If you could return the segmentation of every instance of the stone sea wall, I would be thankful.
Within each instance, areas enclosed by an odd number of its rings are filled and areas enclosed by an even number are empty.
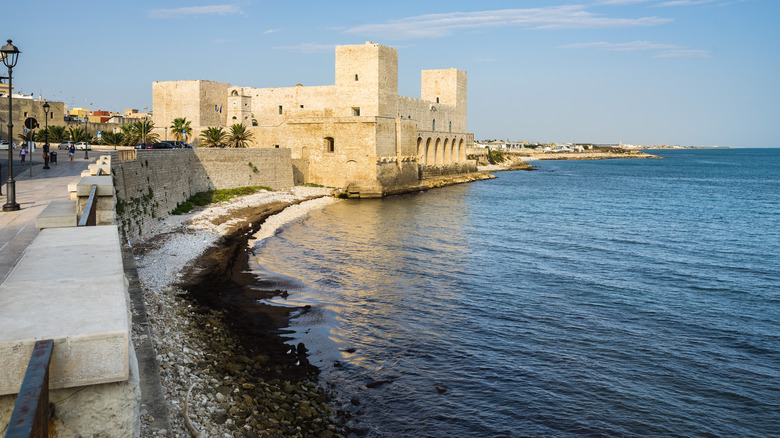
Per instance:
[[[152,224],[164,217],[194,194],[210,190],[254,186],[266,186],[275,189],[287,189],[294,185],[290,149],[270,149],[251,148],[247,149],[211,149],[139,150],[135,160],[124,161],[112,160],[112,174],[116,195],[116,214],[121,236],[124,241],[133,242],[147,237]]]

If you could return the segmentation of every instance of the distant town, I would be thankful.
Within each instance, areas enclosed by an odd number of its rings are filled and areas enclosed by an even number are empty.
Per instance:
[[[621,142],[613,144],[581,143],[557,143],[551,142],[545,143],[539,142],[503,140],[474,140],[474,148],[490,148],[491,150],[510,151],[534,150],[548,152],[582,152],[599,148],[647,149],[679,149],[704,148],[704,146],[700,147],[692,146],[670,145],[665,144],[661,145],[644,145],[626,144]],[[714,146],[709,148],[726,148],[728,147]]]

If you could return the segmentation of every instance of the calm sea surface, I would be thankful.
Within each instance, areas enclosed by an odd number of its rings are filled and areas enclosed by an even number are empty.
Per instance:
[[[376,437],[543,437],[618,436],[711,437],[780,437],[780,149],[661,150],[666,159],[538,162],[538,172],[500,172],[497,179],[384,199],[339,202],[285,227],[275,236],[256,245],[256,275],[285,283],[291,294],[279,304],[313,306],[293,321],[294,342],[304,341],[324,380],[333,382],[345,403],[360,412],[358,425]],[[348,403],[355,396],[361,405]]]

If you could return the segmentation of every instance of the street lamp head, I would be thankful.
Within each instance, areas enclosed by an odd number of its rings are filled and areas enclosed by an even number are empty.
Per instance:
[[[0,52],[2,59],[3,64],[8,68],[14,68],[18,60],[18,56],[20,52],[18,48],[12,44],[12,40],[7,40],[7,44],[0,48]]]
[[[48,114],[50,107],[50,106],[47,101],[43,105],[43,110],[46,115]]]

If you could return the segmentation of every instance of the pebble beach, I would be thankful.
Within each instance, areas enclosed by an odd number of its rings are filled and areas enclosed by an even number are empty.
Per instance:
[[[287,191],[262,192],[234,199],[229,202],[210,206],[185,215],[170,216],[160,221],[150,233],[153,237],[132,245],[149,323],[149,330],[133,327],[133,341],[137,344],[149,336],[155,349],[163,396],[168,412],[168,423],[164,428],[142,407],[142,436],[277,437],[330,437],[345,436],[350,428],[349,420],[339,415],[338,394],[318,381],[316,368],[308,364],[303,346],[288,347],[273,333],[258,348],[248,349],[225,322],[225,310],[205,306],[187,295],[180,285],[193,274],[198,258],[211,249],[218,248],[225,236],[246,231],[261,212],[274,212],[262,216],[262,225],[255,235],[255,239],[270,237],[282,226],[332,202],[337,202],[326,188],[296,187]]]

